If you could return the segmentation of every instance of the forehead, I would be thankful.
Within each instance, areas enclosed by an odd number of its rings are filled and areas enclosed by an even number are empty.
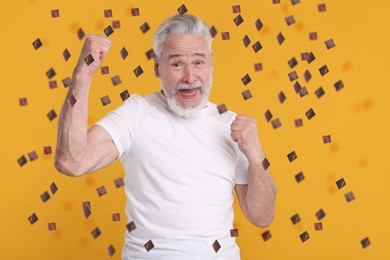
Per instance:
[[[163,56],[176,55],[192,55],[196,53],[208,54],[209,52],[206,42],[203,36],[195,35],[185,34],[183,35],[179,35],[171,36],[166,40],[165,45],[163,49]]]

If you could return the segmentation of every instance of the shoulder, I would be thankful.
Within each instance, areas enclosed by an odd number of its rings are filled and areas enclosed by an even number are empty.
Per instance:
[[[222,123],[228,124],[230,125],[231,123],[235,118],[237,114],[234,112],[230,110],[227,110],[221,113],[220,112],[217,105],[215,103],[209,102],[208,103],[208,109],[209,114],[215,118]]]

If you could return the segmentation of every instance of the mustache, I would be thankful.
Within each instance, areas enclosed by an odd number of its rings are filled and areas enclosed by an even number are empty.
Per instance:
[[[182,89],[186,89],[201,88],[203,85],[201,81],[196,81],[190,84],[184,83],[179,83],[176,88],[177,91]]]

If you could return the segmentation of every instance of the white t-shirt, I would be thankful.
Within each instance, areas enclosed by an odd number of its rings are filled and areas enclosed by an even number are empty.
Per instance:
[[[109,132],[118,150],[126,174],[125,181],[125,192],[127,197],[126,212],[129,222],[134,221],[136,228],[130,232],[126,231],[123,259],[165,259],[196,260],[214,259],[239,260],[239,250],[235,242],[235,238],[230,236],[234,216],[232,206],[234,200],[233,189],[235,184],[248,184],[248,161],[230,137],[230,126],[235,117],[235,113],[228,111],[220,115],[215,104],[209,102],[206,108],[202,109],[198,116],[191,118],[182,118],[171,112],[162,93],[156,92],[143,98],[136,94],[127,99],[124,104],[108,114],[97,123]],[[217,240],[221,247],[218,252],[213,251],[213,243]],[[150,239],[154,246],[149,252],[144,246]]]

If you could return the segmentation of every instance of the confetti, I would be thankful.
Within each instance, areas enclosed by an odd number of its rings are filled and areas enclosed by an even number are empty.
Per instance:
[[[71,56],[70,51],[69,53],[68,49],[65,49],[62,54],[65,61],[68,61]]]
[[[112,10],[110,9],[106,10],[104,10],[104,16],[105,18],[109,18],[112,17]]]
[[[150,239],[144,246],[145,248],[148,252],[155,247],[154,246],[154,245]]]
[[[86,56],[84,60],[85,62],[88,66],[93,62],[94,62],[94,58],[93,58],[92,54],[89,54],[87,57]]]
[[[245,36],[242,41],[243,41],[243,43],[246,49],[248,46],[251,42],[251,41],[247,35],[245,35]]]
[[[150,30],[150,27],[146,21],[145,23],[140,26],[140,29],[142,33],[145,33]]]
[[[265,115],[264,113],[267,122],[269,122],[271,120],[273,116],[269,109],[265,112]]]
[[[72,108],[74,106],[77,101],[73,94],[70,94],[69,99],[68,97],[68,101]]]
[[[188,10],[184,4],[182,4],[177,10],[180,15],[184,15]]]
[[[288,62],[288,63],[289,66],[292,70],[298,63],[295,57],[292,57]]]
[[[27,106],[27,98],[19,98],[19,106]]]
[[[101,73],[102,75],[107,74],[109,74],[109,67],[108,66],[105,66],[101,67]]]
[[[282,44],[285,40],[285,38],[281,32],[277,35],[277,40],[280,46],[281,44],[282,46]]]
[[[222,114],[226,112],[227,110],[227,108],[225,104],[220,104],[222,105],[218,105],[217,107],[219,114]]]
[[[86,219],[88,219],[88,218],[91,214],[91,206],[89,201],[84,201],[86,202],[82,202],[82,205],[83,213]]]
[[[104,186],[101,186],[96,189],[99,196],[103,196],[103,195],[107,194],[107,192]]]
[[[110,24],[109,26],[107,26],[104,30],[105,35],[108,37],[115,31],[113,29]]]
[[[312,41],[319,39],[318,38],[317,32],[310,32],[309,35],[309,39]]]
[[[343,179],[345,178],[343,178],[339,179],[336,183],[336,184],[339,190],[345,186],[346,184],[345,180]]]
[[[322,222],[317,222],[315,223],[314,224],[314,229],[317,231],[323,230],[323,226]]]
[[[233,13],[240,13],[241,12],[240,5],[236,5],[232,6]]]
[[[323,136],[323,143],[327,144],[325,143],[331,143],[331,136],[329,135],[325,135],[327,136]]]
[[[36,214],[34,212],[32,215],[28,217],[28,220],[31,224],[32,225],[39,220],[38,219],[38,218]]]
[[[128,53],[125,47],[123,47],[120,52],[120,54],[123,60],[125,60],[128,55]]]
[[[329,71],[328,67],[326,66],[328,65],[326,65],[322,66],[320,69],[319,67],[319,71],[321,75],[322,76],[326,75]]]
[[[38,37],[32,44],[35,50],[39,49],[43,44],[42,43],[40,39]]]
[[[229,32],[222,32],[221,34],[222,40],[229,40],[230,39],[230,35]]]
[[[338,81],[335,83],[334,82],[334,86],[336,90],[337,91],[341,90],[344,86],[343,82],[340,80]]]
[[[133,74],[134,73],[136,77],[138,77],[143,74],[143,70],[141,66],[139,66],[133,70]]]
[[[311,107],[305,114],[309,121],[311,119],[316,115],[313,109]]]
[[[293,151],[287,155],[288,159],[290,163],[296,159],[297,159],[297,155],[296,155],[295,151]]]
[[[17,161],[20,167],[24,166],[27,162],[27,160],[25,156],[24,155],[20,157]]]
[[[105,106],[111,103],[111,101],[108,95],[105,96],[100,98],[101,101],[103,106]]]
[[[230,229],[230,236],[233,237],[238,237],[238,229]]]
[[[287,16],[285,19],[287,25],[289,26],[295,23],[295,19],[293,15],[289,15],[291,16]]]
[[[318,12],[326,12],[326,4],[318,4]]]
[[[145,54],[147,58],[147,60],[149,60],[153,58],[154,56],[155,58],[155,54],[153,49],[150,49],[150,50],[145,53]]]
[[[36,151],[31,151],[33,152],[28,153],[28,156],[30,161],[34,161],[34,160],[38,159],[38,153],[37,155]]]
[[[255,63],[254,66],[254,70],[257,71],[262,71],[263,70],[262,63]]]
[[[116,251],[112,244],[110,244],[110,245],[107,249],[107,253],[108,251],[109,256],[113,256],[114,255]]]
[[[258,40],[253,46],[252,44],[252,48],[254,51],[256,53],[263,48],[262,47],[262,46]]]
[[[301,242],[303,243],[309,239],[310,237],[307,231],[306,231],[300,235]]]
[[[53,231],[56,230],[56,223],[54,222],[50,222],[52,223],[48,223],[48,229],[49,231]]]
[[[299,214],[296,214],[294,215],[290,218],[293,225],[294,225],[301,221]]]
[[[299,93],[302,87],[301,86],[299,82],[297,81],[296,81],[293,86],[294,89],[297,94]]]
[[[305,179],[303,172],[300,172],[296,174],[295,177],[296,182],[299,183]]]
[[[49,81],[49,88],[52,89],[56,89],[57,87],[57,81],[53,80],[54,81]]]
[[[271,126],[272,124],[273,129],[277,129],[277,128],[281,127],[281,122],[279,118],[277,118],[271,121]]]
[[[122,101],[124,101],[130,97],[130,95],[128,91],[129,90],[126,90],[120,93],[120,98],[121,96]]]
[[[306,70],[304,73],[304,77],[306,82],[309,82],[312,77],[311,72],[310,74],[309,70]]]
[[[264,232],[263,232],[261,236],[262,236],[263,240],[265,241],[269,240],[272,236],[269,230],[268,230]]]
[[[270,164],[267,158],[264,158],[264,160],[262,162],[263,167],[266,172],[268,168],[269,168]]]
[[[94,239],[95,239],[101,235],[101,232],[99,228],[97,227],[93,230],[92,230],[91,234]]]
[[[300,0],[291,0],[292,5],[296,5],[296,4],[300,3]]]
[[[115,86],[121,83],[121,80],[119,75],[118,75],[111,77],[111,79],[113,86]]]
[[[311,52],[310,51],[307,61],[309,64],[313,62],[315,59],[315,57],[313,53]]]
[[[294,121],[295,127],[302,127],[303,125],[303,120],[301,119],[295,119]]]
[[[50,188],[50,190],[53,196],[58,190],[58,189],[57,185],[53,182],[52,183],[49,188]]]
[[[115,222],[120,221],[120,213],[113,213],[112,216],[112,221]]]
[[[213,38],[217,35],[217,31],[215,27],[213,26],[212,25],[209,31],[212,38]]]
[[[119,20],[114,20],[116,21],[112,21],[112,25],[113,29],[118,29],[122,26],[121,25]]]
[[[272,0],[273,4],[280,4],[280,0]]]
[[[131,8],[131,12],[132,16],[139,16],[140,14],[139,8]]]
[[[368,247],[371,243],[368,237],[364,238],[362,241],[361,239],[361,244],[363,248],[364,248]]]
[[[278,95],[278,99],[281,104],[283,104],[286,99],[286,97],[283,91],[281,91]]]
[[[47,115],[48,119],[51,121],[57,117],[57,115],[55,111],[53,110],[51,110]]]
[[[347,203],[348,202],[355,200],[355,197],[353,192],[351,192],[353,191],[349,192],[344,195],[346,199]]]
[[[297,75],[296,71],[293,71],[289,73],[288,74],[290,81],[293,81],[298,79],[298,75]]]
[[[51,14],[52,18],[56,18],[60,17],[60,13],[58,9],[53,9],[55,10],[51,10]]]
[[[247,90],[246,90],[241,93],[242,95],[244,100],[246,100],[252,98],[252,95],[249,89]]]
[[[305,53],[301,53],[301,60],[303,61],[307,61],[309,58],[309,53],[307,52],[303,52]]]
[[[45,146],[44,148],[43,146],[43,151],[45,155],[50,154],[52,154],[52,150],[51,146]]]
[[[316,94],[317,98],[321,98],[325,93],[322,87],[320,87],[315,91],[315,96]]]
[[[323,209],[321,209],[315,213],[316,216],[319,221],[325,217],[326,215]]]
[[[52,68],[51,68],[46,72],[46,77],[47,75],[48,79],[50,79],[56,75],[56,73],[54,69]]]
[[[331,49],[331,48],[335,47],[335,43],[334,43],[333,39],[328,39],[330,40],[325,41],[325,46],[326,44],[327,49]]]
[[[126,225],[126,227],[128,231],[129,232],[133,232],[131,231],[135,230],[136,226],[134,222],[135,221],[132,221]]]
[[[238,26],[243,23],[244,20],[243,19],[241,15],[238,15],[238,16],[233,19],[235,20],[233,20],[236,25],[237,26]]]
[[[260,19],[257,19],[255,23],[256,30],[258,31],[262,30],[260,29],[263,28],[263,24]]]
[[[41,199],[44,203],[48,201],[49,200],[51,196],[50,195],[46,190],[40,197],[41,197]]]
[[[72,81],[70,77],[68,77],[64,79],[63,78],[62,82],[65,88],[71,85],[72,83]]]
[[[213,248],[216,253],[218,252],[221,247],[221,246],[217,240],[216,239],[212,245]]]
[[[78,39],[81,41],[85,36],[85,34],[83,30],[81,29],[83,28],[79,28],[77,32]]]
[[[252,81],[251,80],[251,79],[249,75],[247,73],[241,80],[242,82],[245,86]]]
[[[120,188],[120,187],[124,186],[124,182],[122,177],[119,178],[115,180],[114,181],[116,188]]]
[[[306,87],[302,87],[299,92],[300,97],[304,97],[304,96],[308,95],[308,91]]]

